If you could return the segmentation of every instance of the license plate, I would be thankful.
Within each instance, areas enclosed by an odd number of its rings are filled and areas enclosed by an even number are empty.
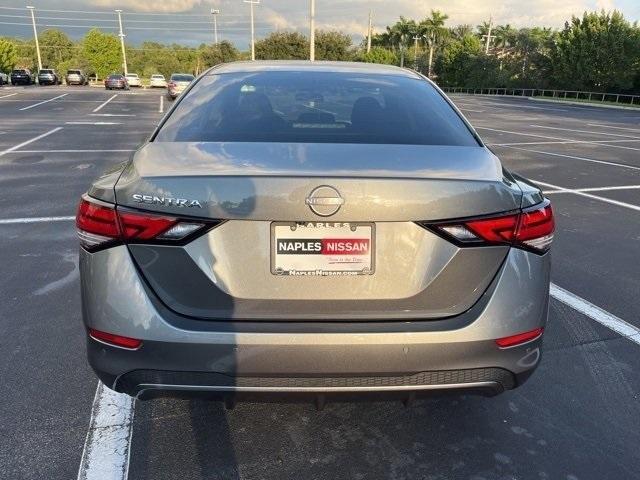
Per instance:
[[[375,225],[371,223],[333,222],[274,222],[271,226],[271,272],[275,275],[310,276],[359,275],[372,275],[375,269]]]

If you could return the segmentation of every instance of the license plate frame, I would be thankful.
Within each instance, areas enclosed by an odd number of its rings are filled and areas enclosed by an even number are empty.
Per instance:
[[[270,269],[272,274],[278,276],[350,276],[373,275],[375,271],[376,245],[375,238],[376,234],[374,222],[295,222],[275,221],[271,223],[270,236]],[[278,240],[293,242],[315,242],[314,244],[306,243],[303,247],[318,248],[317,242],[321,242],[322,251],[288,252],[278,251],[278,244],[282,250],[283,246]],[[331,248],[340,247],[335,242],[341,242],[352,245],[352,248],[363,247],[363,240],[368,241],[367,253],[330,253]],[[328,244],[333,240],[334,244]],[[337,268],[341,266],[346,268]]]

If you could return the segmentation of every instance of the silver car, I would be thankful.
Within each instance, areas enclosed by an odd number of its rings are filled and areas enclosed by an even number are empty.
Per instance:
[[[257,397],[310,395],[321,406],[328,399],[384,393],[408,401],[433,390],[468,391],[492,395],[521,385],[538,365],[548,306],[550,252],[555,224],[550,203],[536,186],[506,170],[456,108],[434,84],[414,71],[383,65],[313,62],[250,62],[216,66],[199,77],[129,162],[97,179],[82,198],[77,213],[83,309],[90,365],[108,387],[143,399],[200,392],[227,402]]]
[[[190,74],[175,73],[171,75],[170,80],[167,85],[167,95],[170,100],[173,100],[179,96],[190,84],[196,78]]]

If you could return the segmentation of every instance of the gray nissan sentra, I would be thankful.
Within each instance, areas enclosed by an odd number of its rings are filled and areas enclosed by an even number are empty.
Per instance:
[[[433,390],[469,391],[492,395],[521,385],[538,365],[548,306],[550,254],[554,223],[551,205],[536,186],[506,170],[456,108],[432,82],[410,70],[371,64],[308,62],[250,62],[216,66],[197,78],[131,160],[96,180],[82,198],[77,212],[83,308],[90,364],[107,387],[141,398],[200,393],[232,403],[239,399],[308,396],[321,404],[327,400],[382,393],[408,401]]]

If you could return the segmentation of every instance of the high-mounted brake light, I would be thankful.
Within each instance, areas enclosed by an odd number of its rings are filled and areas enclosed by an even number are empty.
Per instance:
[[[482,244],[494,245],[499,244],[507,244],[536,251],[542,253],[548,250],[553,240],[553,235],[555,227],[552,208],[549,201],[545,201],[543,204],[517,213],[444,224],[424,225],[441,232],[463,244],[475,245]]]
[[[78,209],[76,219],[77,232],[82,246],[88,250],[94,250],[122,242],[173,241],[180,241],[203,228],[207,224],[164,215],[117,208],[113,205],[93,199],[85,195],[81,199]]]

